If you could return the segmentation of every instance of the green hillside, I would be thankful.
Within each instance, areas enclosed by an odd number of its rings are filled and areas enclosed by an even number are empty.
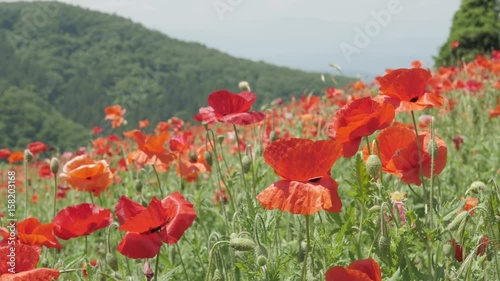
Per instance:
[[[67,125],[74,129],[84,127],[88,129],[95,125],[110,126],[103,119],[105,106],[118,103],[127,109],[126,117],[130,124],[134,124],[139,120],[148,118],[153,123],[175,115],[189,121],[199,107],[205,105],[208,94],[223,87],[237,92],[238,81],[247,80],[258,95],[257,106],[276,98],[302,94],[306,89],[318,92],[327,86],[321,82],[319,73],[309,73],[259,62],[236,58],[196,43],[189,43],[171,38],[159,32],[147,29],[141,25],[120,17],[55,2],[34,2],[28,3],[0,3],[0,90],[3,95],[13,89],[22,90],[47,102],[48,106],[37,108],[45,113],[30,112],[22,114],[41,116],[53,111],[65,118]],[[21,138],[2,141],[0,146],[13,145],[20,147],[25,145],[27,140],[41,140],[57,145],[62,144],[63,139],[39,134],[39,124],[32,124],[36,130],[28,132]],[[340,87],[353,80],[348,78],[336,77]],[[22,104],[10,103],[10,110],[22,110]],[[0,134],[9,135],[5,126],[0,126]],[[7,122],[8,116],[1,114],[0,124]],[[0,107],[2,113],[7,111],[3,102]]]

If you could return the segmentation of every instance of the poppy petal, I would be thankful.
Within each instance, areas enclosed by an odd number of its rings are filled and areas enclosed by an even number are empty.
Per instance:
[[[125,196],[122,196],[118,201],[116,206],[115,209],[115,213],[117,216],[120,224],[123,224],[125,221],[130,219],[146,209],[145,207],[138,203],[132,200]]]
[[[331,268],[326,272],[325,277],[325,281],[373,281],[366,273],[356,270],[346,269],[340,266],[336,266]]]
[[[2,261],[0,264],[0,275],[7,273],[11,267],[8,262],[2,262],[12,258],[9,255],[12,253],[11,248],[15,248],[15,272],[20,272],[30,270],[35,268],[39,260],[41,252],[41,246],[34,246],[18,243],[12,245],[4,244],[0,246],[0,256],[2,257]]]
[[[218,118],[218,121],[225,123],[228,123],[238,125],[247,125],[259,122],[263,120],[264,120],[265,116],[262,112],[242,112],[244,113],[229,114]]]
[[[296,214],[311,215],[321,210],[325,210],[331,212],[340,212],[342,204],[338,195],[337,190],[338,184],[327,175],[325,175],[316,182],[303,182],[282,180],[274,183],[261,192],[256,198],[265,208],[270,210],[275,209]]]
[[[156,197],[153,197],[148,207],[141,212],[129,219],[124,221],[122,225],[119,228],[119,230],[137,233],[145,233],[159,228],[166,224],[169,218],[169,214],[162,208],[161,203]]]
[[[32,281],[43,280],[58,280],[60,274],[58,270],[54,269],[42,268],[37,268],[39,269],[34,269],[27,271],[20,272],[15,274],[4,274],[0,276],[1,281],[24,281],[28,280]]]
[[[190,227],[194,220],[196,216],[196,212],[193,207],[193,204],[185,200],[183,196],[179,192],[175,192],[170,195],[162,200],[161,203],[162,207],[170,214],[169,217],[171,219],[168,223],[165,228],[161,229],[159,233],[162,241],[168,244],[173,244],[177,242],[182,236],[185,231]]]
[[[224,115],[235,113],[240,113],[247,112],[251,107],[256,98],[255,94],[247,92],[242,95],[234,94],[226,90],[220,90],[211,94],[208,98],[208,104],[213,108],[215,112],[219,114]]]
[[[367,258],[369,259],[357,260],[352,262],[347,268],[347,269],[356,270],[360,271],[368,275],[372,281],[382,281],[381,275],[381,271],[380,267],[376,261],[371,258]]]
[[[143,235],[136,233],[132,233],[128,232],[122,239],[117,247],[118,252],[119,252],[125,256],[133,259],[152,258],[156,256],[159,252],[162,245],[162,243],[159,236],[157,232]]]
[[[311,179],[326,175],[340,155],[341,151],[341,147],[336,141],[330,140],[326,140],[314,141],[306,139],[290,138],[288,139],[280,139],[270,144],[264,152],[264,158],[267,164],[271,166],[278,175],[285,179],[305,182]]]
[[[110,210],[101,207],[90,203],[85,203],[68,207],[60,211],[53,219],[55,236],[65,240],[80,236],[88,235],[99,229],[109,226],[113,221],[113,217]]]

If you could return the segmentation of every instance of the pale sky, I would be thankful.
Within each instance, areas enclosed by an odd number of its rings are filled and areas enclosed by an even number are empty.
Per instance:
[[[339,65],[347,74],[373,77],[384,73],[385,68],[409,67],[411,60],[422,60],[425,67],[432,67],[433,61],[432,56],[436,55],[439,48],[447,38],[454,14],[459,7],[461,0],[359,0],[355,1],[335,0],[80,0],[61,1],[100,11],[117,14],[178,39],[198,42],[237,57],[247,58],[305,70],[336,72],[329,66],[330,62]]]

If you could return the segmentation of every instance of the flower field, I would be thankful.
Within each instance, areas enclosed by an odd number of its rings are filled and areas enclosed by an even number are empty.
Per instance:
[[[193,120],[182,120],[176,117],[151,125],[146,117],[138,124],[127,123],[127,109],[119,105],[107,106],[102,114],[107,126],[93,128],[94,137],[87,146],[70,151],[61,151],[35,139],[24,151],[0,146],[0,235],[0,280],[320,280],[335,281],[424,280],[500,280],[500,107],[500,50],[489,57],[478,56],[474,61],[455,67],[427,70],[416,60],[410,68],[389,70],[369,84],[359,81],[339,90],[326,81],[324,90],[297,96],[288,101],[278,99],[259,109],[251,107],[259,96],[247,82],[240,83],[240,94],[215,89]]]

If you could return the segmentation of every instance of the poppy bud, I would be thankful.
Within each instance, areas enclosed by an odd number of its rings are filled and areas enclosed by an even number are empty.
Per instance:
[[[222,135],[218,135],[217,137],[219,144],[223,144],[222,143],[224,140],[224,136]]]
[[[249,83],[246,81],[241,81],[238,86],[240,90],[250,92],[251,90]]]
[[[373,206],[369,209],[367,210],[371,213],[376,213],[380,212],[381,207],[379,205],[375,205]]]
[[[252,240],[245,238],[241,238],[238,237],[230,239],[230,246],[234,249],[238,251],[254,251],[256,245],[255,244]]]
[[[112,253],[107,253],[106,256],[106,261],[108,266],[114,271],[118,271],[118,264],[116,255]]]
[[[198,157],[196,153],[191,151],[192,152],[189,152],[188,156],[189,160],[191,163],[195,163],[197,161],[197,157]]]
[[[204,156],[205,162],[210,166],[212,166],[213,162],[213,160],[212,153],[208,151],[205,151]]]
[[[367,160],[366,163],[366,168],[368,172],[372,178],[376,178],[379,176],[382,166],[380,158],[376,155],[370,155]]]
[[[381,237],[380,235],[378,242],[379,250],[380,250],[382,255],[386,257],[389,257],[391,251],[390,247],[391,241],[390,236],[386,236],[382,235]]]
[[[224,279],[219,269],[215,269],[215,271],[214,272],[211,280],[214,281],[223,281]]]
[[[427,149],[432,158],[436,158],[438,154],[438,146],[435,140],[431,139],[428,143]]]
[[[55,175],[58,173],[59,167],[59,162],[57,158],[53,157],[50,162],[50,168],[51,172]]]
[[[137,179],[134,182],[134,187],[137,192],[141,192],[142,190],[143,185],[141,180]]]
[[[271,143],[275,141],[277,139],[277,135],[275,131],[271,131],[269,136],[269,140]]]
[[[33,156],[29,149],[26,149],[24,152],[24,158],[25,162],[31,162],[33,158]]]
[[[477,192],[481,190],[486,189],[487,187],[485,183],[481,181],[474,181],[470,186],[468,192],[470,191]]]
[[[448,226],[447,228],[449,231],[456,230],[457,228],[461,223],[469,214],[467,211],[462,211],[464,212],[459,213],[451,222]]]
[[[229,239],[233,239],[238,237],[238,234],[236,233],[231,233],[229,237],[231,238]]]
[[[255,154],[259,156],[263,155],[262,154],[262,150],[263,152],[262,146],[257,146],[255,150]]]
[[[255,248],[255,253],[257,264],[260,266],[264,266],[267,264],[268,252],[265,246],[261,244]]]
[[[143,267],[143,273],[144,275],[147,279],[149,281],[154,277],[154,274],[150,266],[150,263],[146,260]]]
[[[242,170],[244,174],[248,173],[251,167],[251,159],[246,155],[245,154],[242,158]]]

